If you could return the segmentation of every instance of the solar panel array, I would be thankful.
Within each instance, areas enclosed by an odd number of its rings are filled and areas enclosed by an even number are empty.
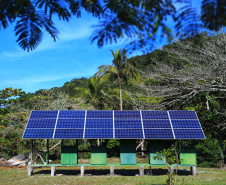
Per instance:
[[[123,111],[93,110],[54,110],[52,111],[32,111],[24,133],[23,138],[38,139],[79,139],[98,139],[96,138],[111,139],[113,138],[118,139],[206,139],[195,111]]]

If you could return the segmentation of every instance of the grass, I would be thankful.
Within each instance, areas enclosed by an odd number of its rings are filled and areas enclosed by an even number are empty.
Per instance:
[[[145,168],[145,176],[134,176],[139,173],[138,167],[115,167],[115,176],[109,176],[109,167],[87,167],[85,170],[85,177],[79,177],[80,167],[56,167],[57,176],[53,177],[50,176],[50,168],[48,167],[34,168],[34,175],[30,177],[27,175],[27,171],[26,167],[0,167],[0,185],[9,185],[13,184],[20,185],[33,184],[31,185],[52,184],[115,184],[126,184],[130,185],[135,184],[165,184],[167,169],[165,168],[153,168],[153,176],[150,177],[148,168]],[[197,171],[204,171],[208,173],[199,173],[195,176],[191,176],[190,172],[182,170],[185,169],[189,170],[188,168],[184,168],[178,171],[177,184],[181,184],[182,180],[184,180],[184,184],[193,184],[200,185],[219,184],[221,185],[226,184],[226,168],[219,169],[209,168],[197,168]]]

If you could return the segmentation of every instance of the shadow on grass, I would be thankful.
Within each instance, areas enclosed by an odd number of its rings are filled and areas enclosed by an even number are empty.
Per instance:
[[[115,169],[114,172],[116,176],[134,176],[139,175],[139,169]],[[85,176],[105,176],[110,174],[110,170],[106,169],[87,169],[89,170],[85,170]],[[62,169],[57,169],[56,167],[56,175],[63,174],[61,175],[72,176],[76,176],[80,175],[80,170],[76,170],[68,169],[70,170]],[[168,171],[167,169],[162,169],[158,168],[160,169],[152,169],[152,174],[157,176],[160,175],[165,175],[169,172]],[[37,172],[37,170],[34,170],[34,175],[37,174],[50,175],[51,173],[51,169],[47,170],[48,169],[42,170],[40,167]],[[182,176],[192,175],[191,174],[191,172],[186,170],[177,170],[177,175]],[[150,175],[150,171],[145,169],[144,172],[145,175]]]

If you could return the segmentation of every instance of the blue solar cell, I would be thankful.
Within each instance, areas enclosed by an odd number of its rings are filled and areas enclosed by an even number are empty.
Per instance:
[[[113,129],[86,129],[85,132],[85,138],[97,138],[95,139],[102,138],[113,138]]]
[[[93,119],[97,118],[101,118],[103,119],[108,118],[113,119],[113,111],[103,110],[98,110],[100,111],[96,110],[88,110],[87,112],[87,116],[86,118],[88,119],[95,118]]]
[[[171,128],[171,125],[169,120],[143,120],[143,124],[144,128]]]
[[[145,119],[169,119],[167,111],[142,111],[142,118]]]
[[[114,120],[115,124],[115,128],[142,128],[141,119],[116,119]]]
[[[49,139],[47,138],[52,138],[53,136],[54,129],[26,129],[24,134],[23,137],[24,138],[36,139],[40,138],[44,138]]]
[[[195,111],[169,111],[170,116],[171,120],[174,119],[197,119],[197,117]]]
[[[83,133],[84,129],[56,129],[54,139],[70,139],[83,138]]]
[[[86,128],[101,128],[112,129],[113,127],[113,119],[86,119]]]
[[[114,118],[117,119],[141,119],[140,112],[141,111],[114,111]]]
[[[57,110],[50,111],[52,110],[47,110],[49,111],[32,111],[30,117],[30,119],[38,119],[51,118],[55,118],[56,120],[58,112]]]
[[[142,129],[115,129],[115,138],[120,139],[130,138],[131,139],[143,139],[144,137],[143,138],[143,133]]]
[[[145,139],[174,139],[174,138],[173,134],[172,129],[144,129],[145,137]]]
[[[82,119],[58,119],[56,128],[82,128],[83,130],[84,126],[84,123],[85,119],[84,118]]]
[[[171,121],[172,123],[173,128],[201,128],[201,126],[198,120],[173,120]]]
[[[55,128],[56,120],[57,119],[31,119],[28,121],[27,128],[53,128],[53,129]]]
[[[205,139],[205,137],[202,131],[202,129],[174,129],[175,138],[178,139]]]
[[[87,111],[83,110],[60,110],[58,118],[83,118],[84,120],[85,116],[85,112]]]

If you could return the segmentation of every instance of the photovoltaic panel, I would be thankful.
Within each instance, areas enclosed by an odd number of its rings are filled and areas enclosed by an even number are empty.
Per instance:
[[[57,118],[58,110],[50,110],[46,111],[32,111],[30,117],[30,119],[38,119],[42,118],[40,119],[49,118],[55,118],[55,119]]]
[[[198,119],[196,115],[195,111],[169,111],[170,116],[171,120],[176,119]]]
[[[174,138],[173,134],[172,129],[144,129],[145,137],[147,139],[174,139]]]
[[[46,119],[31,119],[28,121],[27,128],[52,128],[54,129],[56,121],[56,119],[48,119],[44,118]]]
[[[114,120],[115,122],[115,128],[142,128],[141,119],[116,119]]]
[[[97,128],[99,129],[86,129],[85,132],[85,138],[89,139],[94,138],[113,138],[113,129],[101,129]]]
[[[108,118],[104,119],[99,119],[100,118],[96,119],[86,119],[86,129],[91,128],[97,128],[95,129],[102,128],[109,129],[113,129],[113,119],[106,119]]]
[[[123,139],[127,138],[134,139],[143,139],[143,133],[142,129],[115,129],[115,138],[118,139]]]
[[[205,137],[203,133],[202,129],[174,129],[174,131],[176,139],[205,139]]]
[[[87,117],[85,118],[90,119],[102,118],[103,119],[108,118],[113,119],[113,111],[103,110],[98,110],[100,111],[94,110],[88,110],[87,113]]]
[[[68,119],[73,118],[81,119],[85,119],[85,110],[60,110],[58,118],[64,118]]]
[[[141,111],[114,111],[114,118],[117,119],[141,119],[140,112]]]
[[[142,111],[142,116],[143,120],[146,119],[168,119],[166,120],[170,119],[168,117],[168,115],[166,111]]]
[[[54,129],[26,129],[24,133],[23,139],[24,138],[28,138],[32,139],[38,138],[42,139],[43,138],[49,139],[47,138],[51,139],[53,136]]]
[[[54,139],[70,139],[81,138],[82,140],[83,136],[83,133],[84,129],[56,129]]]
[[[168,120],[155,120],[157,119],[151,120],[152,119],[148,120],[143,120],[144,129],[147,128],[169,128],[169,129],[171,128],[170,121]]]
[[[194,120],[195,119],[191,120],[173,120],[171,121],[174,129],[179,128],[200,128],[201,130],[201,126],[198,120]]]
[[[82,118],[84,119],[70,119],[72,118],[67,119],[63,118],[65,119],[58,119],[56,128],[78,128],[82,129],[80,128],[84,129],[84,120],[86,119]]]
[[[90,138],[96,139],[96,138],[139,139],[145,138],[146,139],[205,139],[202,129],[195,111],[111,111],[103,110],[99,111],[71,110],[61,110],[59,111],[55,110],[51,111],[32,111],[24,133],[23,138],[29,138],[33,139],[44,138],[48,139],[52,138],[59,139],[69,138],[73,139],[80,138]]]

